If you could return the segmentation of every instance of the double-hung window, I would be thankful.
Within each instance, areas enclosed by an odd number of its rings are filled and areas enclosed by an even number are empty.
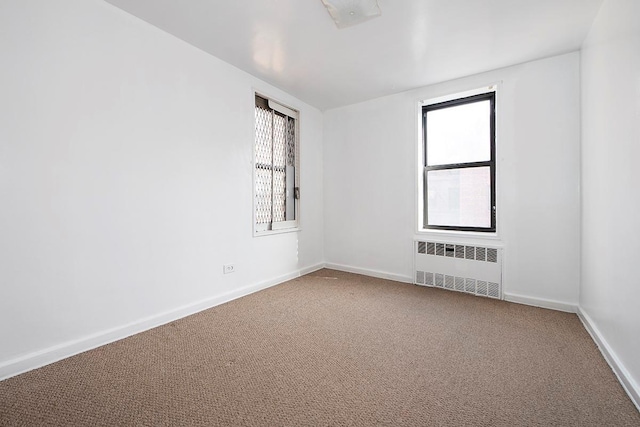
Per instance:
[[[423,128],[423,229],[431,229],[486,232],[496,232],[495,149],[495,91],[423,106],[422,110]]]
[[[256,94],[255,99],[255,135],[254,158],[254,224],[256,233],[272,230],[280,230],[298,227],[299,172],[298,147],[298,112],[287,107]]]

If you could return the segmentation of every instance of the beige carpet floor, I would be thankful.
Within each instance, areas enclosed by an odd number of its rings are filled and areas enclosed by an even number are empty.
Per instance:
[[[0,426],[89,426],[100,425],[161,426],[600,426],[640,426],[640,415],[575,315],[329,270],[322,270],[134,336],[0,382]]]

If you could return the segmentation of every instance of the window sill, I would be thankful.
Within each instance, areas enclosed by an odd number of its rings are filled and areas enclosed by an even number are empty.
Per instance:
[[[253,237],[259,237],[273,235],[289,233],[296,232],[300,232],[302,228],[298,227],[294,227],[292,228],[288,228],[272,230],[258,231],[254,231]]]
[[[414,237],[414,240],[423,240],[427,239],[439,241],[445,241],[455,243],[472,243],[474,244],[483,243],[487,246],[496,247],[503,247],[502,239],[497,232],[490,233],[463,231],[441,230],[419,229]]]

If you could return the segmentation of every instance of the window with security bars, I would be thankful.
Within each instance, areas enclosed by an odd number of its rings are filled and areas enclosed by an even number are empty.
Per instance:
[[[423,188],[424,192],[423,227],[429,229],[492,232],[496,230],[495,165],[495,91],[423,106],[423,136],[424,140],[423,155]]]
[[[255,95],[255,156],[254,163],[255,231],[259,232],[297,227],[298,209],[297,203],[299,194],[298,183],[298,156],[297,127],[298,113],[291,109],[266,98]]]

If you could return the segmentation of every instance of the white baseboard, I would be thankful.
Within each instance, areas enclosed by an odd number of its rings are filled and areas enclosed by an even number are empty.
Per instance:
[[[577,313],[585,328],[589,333],[617,377],[622,386],[638,410],[640,412],[640,387],[630,374],[626,368],[619,359],[599,330],[594,322],[590,317],[583,309],[579,307]]]
[[[577,304],[575,304],[559,301],[547,299],[531,297],[522,295],[504,292],[504,300],[511,302],[527,305],[543,308],[555,310],[572,313],[576,313],[578,308]]]
[[[326,267],[325,263],[321,263],[305,268],[304,268],[299,271],[301,277],[302,276],[322,269]]]
[[[413,278],[410,276],[405,276],[392,273],[385,272],[338,264],[330,263],[326,263],[325,268],[368,276],[406,283],[413,283]]]
[[[63,343],[31,353],[0,363],[0,381],[98,347],[159,326],[253,293],[323,268],[325,264],[317,264],[278,277],[241,288],[207,299],[183,306],[121,326]]]

